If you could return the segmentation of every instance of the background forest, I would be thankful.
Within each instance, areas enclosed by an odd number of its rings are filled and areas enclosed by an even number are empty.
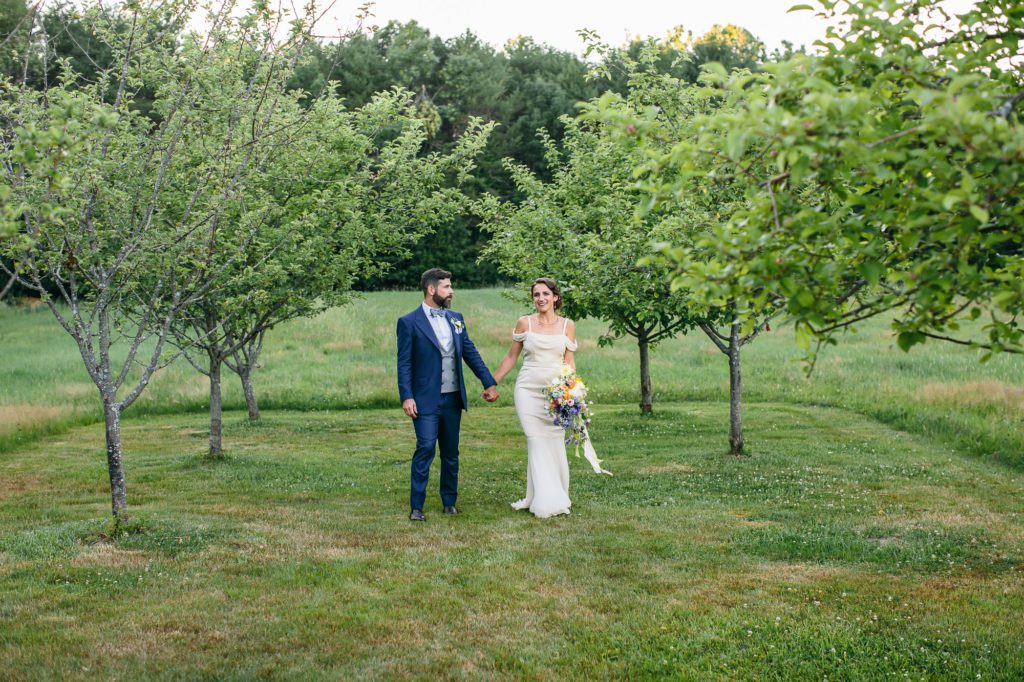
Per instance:
[[[718,26],[697,37],[678,27],[663,37],[640,38],[603,56],[609,69],[600,77],[588,77],[589,64],[578,55],[535,42],[530,36],[520,36],[499,47],[482,42],[471,30],[446,40],[414,22],[365,27],[346,36],[310,42],[287,87],[317,95],[329,87],[351,108],[363,107],[376,93],[398,87],[413,92],[417,114],[424,122],[429,138],[420,153],[449,152],[474,116],[498,123],[477,161],[470,194],[491,193],[506,201],[521,198],[502,160],[512,159],[545,179],[551,178],[539,130],[545,130],[553,142],[560,143],[566,124],[559,118],[578,114],[577,104],[607,91],[627,95],[631,85],[622,61],[636,58],[645,44],[656,44],[660,71],[694,84],[704,63],[717,62],[731,70],[737,68],[757,69],[760,64],[792,55],[790,45],[770,54],[754,34],[735,25]],[[489,286],[508,282],[491,263],[478,261],[487,239],[472,216],[458,216],[415,244],[409,257],[393,262],[389,271],[356,283],[356,289],[413,288],[423,270],[441,263],[454,272],[461,287]],[[62,58],[86,81],[93,79],[111,60],[110,48],[93,34],[71,3],[45,5],[42,22],[51,52],[46,62],[36,59],[26,63],[13,52],[0,53],[0,68],[13,79],[20,79],[28,69],[28,81],[40,87],[59,78]],[[0,35],[11,35],[14,42],[30,8],[25,0],[0,0]],[[133,104],[146,111],[152,100],[140,92]]]

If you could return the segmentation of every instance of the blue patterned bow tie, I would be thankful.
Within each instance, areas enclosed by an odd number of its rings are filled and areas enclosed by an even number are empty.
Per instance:
[[[444,309],[430,309],[429,313],[431,317],[444,317],[445,313]]]

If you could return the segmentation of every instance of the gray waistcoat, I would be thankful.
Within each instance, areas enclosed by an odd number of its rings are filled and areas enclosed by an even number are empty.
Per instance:
[[[454,338],[452,338],[449,348],[445,349],[442,348],[442,365],[441,388],[441,393],[449,393],[459,391],[459,387],[456,374],[456,363],[454,347]]]

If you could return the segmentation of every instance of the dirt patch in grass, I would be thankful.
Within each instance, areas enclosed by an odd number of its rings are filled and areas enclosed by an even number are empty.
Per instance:
[[[109,542],[99,542],[85,545],[72,561],[73,566],[83,568],[101,567],[108,568],[137,568],[144,567],[148,560],[146,554],[142,551],[121,549]]]
[[[23,476],[13,477],[9,477],[5,473],[3,485],[0,488],[0,501],[32,491],[37,491],[42,488],[43,479],[36,477],[29,477]]]
[[[709,613],[724,609],[731,609],[742,603],[746,593],[758,587],[760,581],[750,574],[744,573],[716,573],[711,577],[705,576],[701,578],[695,576],[688,583],[679,585],[673,594],[666,595],[665,603],[672,610],[692,611],[698,613]]]
[[[945,528],[983,528],[989,536],[1001,542],[1019,543],[1024,541],[1024,527],[1003,515],[985,510],[979,502],[972,506],[963,501],[965,508],[946,510],[927,510],[909,515],[888,517],[885,521],[904,527],[911,528],[924,524],[931,524]]]
[[[202,613],[204,606],[215,600],[221,604],[224,600],[219,593],[199,590],[177,597],[180,601],[177,613],[168,606],[168,616],[144,614],[119,628],[124,634],[101,649],[90,654],[93,664],[101,666],[116,662],[122,665],[126,662],[139,659],[147,661],[148,665],[172,666],[183,650],[196,652],[206,647],[217,647],[232,639],[240,639],[243,635],[242,631],[226,632],[219,627],[188,620],[192,614]]]
[[[1024,591],[1024,581],[1019,573],[988,575],[980,573],[974,573],[958,576],[938,576],[916,581],[907,587],[909,593],[904,596],[904,600],[926,605],[943,603],[946,608],[953,610],[962,608],[982,594],[999,595],[1006,600],[1019,598]]]
[[[853,575],[848,569],[813,563],[781,562],[767,562],[754,565],[752,573],[748,574],[760,581],[793,584],[814,584],[834,580],[840,577]]]
[[[878,502],[889,504],[899,503],[905,506],[905,512],[899,516],[905,516],[916,519],[925,514],[932,513],[955,514],[972,501],[962,496],[958,491],[945,486],[932,484],[904,484],[893,483],[877,493]]]
[[[351,546],[339,545],[326,545],[317,547],[313,555],[318,559],[333,561],[360,559],[369,559],[373,557],[373,553],[361,548]]]
[[[299,558],[304,558],[337,561],[341,560],[364,559],[374,556],[374,551],[352,536],[343,537],[336,534],[318,531],[312,528],[299,526],[290,529],[285,533],[280,533],[278,528],[265,527],[260,531],[264,537],[272,537],[277,530],[277,537],[265,547],[260,548],[264,559],[285,560]]]
[[[774,521],[754,519],[741,519],[738,525],[749,528],[761,528],[782,526],[781,523]]]
[[[68,414],[70,410],[65,407],[46,405],[15,404],[11,405],[0,405],[0,432],[12,432],[25,426],[35,424],[39,422],[52,420]]]
[[[966,491],[935,484],[918,484],[888,491],[884,495],[884,499],[904,505],[897,513],[875,518],[879,523],[909,526],[932,523],[950,528],[977,527],[985,528],[998,535],[1003,534],[1017,538],[1024,536],[1024,527],[1005,514],[990,510],[984,500],[975,497]]]
[[[944,511],[930,510],[915,516],[913,521],[922,522],[931,522],[945,526],[979,526],[987,528],[991,528],[997,525],[1001,525],[1004,520],[1004,515],[992,513],[981,509],[969,511],[958,510],[952,511]]]
[[[921,387],[919,395],[926,402],[935,403],[980,406],[991,406],[1001,408],[1012,414],[1024,415],[1024,387],[990,379],[975,381],[940,383],[935,382],[925,384]]]

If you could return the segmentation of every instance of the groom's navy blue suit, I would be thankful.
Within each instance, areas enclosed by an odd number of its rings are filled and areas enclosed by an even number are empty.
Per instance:
[[[487,388],[497,384],[467,333],[461,314],[453,311],[445,311],[445,319],[451,331],[455,359],[457,391],[442,394],[442,347],[421,305],[415,310],[399,319],[397,325],[397,382],[401,401],[415,399],[418,415],[413,421],[416,437],[416,448],[412,458],[410,508],[423,510],[430,467],[435,455],[435,448],[439,446],[441,457],[440,495],[444,506],[455,506],[457,494],[460,423],[462,410],[469,408],[462,367],[463,360]]]

